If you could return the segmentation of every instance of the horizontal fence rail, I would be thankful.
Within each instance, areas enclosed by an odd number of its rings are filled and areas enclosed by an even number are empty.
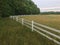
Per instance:
[[[32,31],[35,31],[43,36],[56,43],[56,44],[60,45],[60,35],[57,35],[58,34],[52,33],[51,31],[55,32],[60,34],[60,30],[58,30],[54,28],[51,28],[51,27],[42,24],[39,24],[40,23],[34,22],[33,20],[32,21],[26,20],[25,19],[21,18],[19,16],[10,16],[10,18],[12,18],[13,20],[16,20],[17,22],[20,22],[23,25],[27,26],[28,28],[30,28]],[[42,32],[44,32],[43,34]],[[43,29],[46,28],[46,29]],[[51,30],[49,31],[49,30]],[[42,31],[42,32],[41,31]],[[46,34],[45,34],[46,33]]]

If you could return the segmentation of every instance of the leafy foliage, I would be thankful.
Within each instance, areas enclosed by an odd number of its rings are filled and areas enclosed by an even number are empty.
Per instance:
[[[39,14],[47,15],[48,14],[52,14],[57,15],[55,14],[60,15],[60,12],[56,12],[52,11],[50,12],[42,12]]]
[[[1,0],[0,4],[1,2],[0,6],[1,4],[0,12],[0,16],[5,17],[7,17],[11,15],[17,15],[30,14],[39,14],[40,12],[39,8],[37,8],[37,6],[30,0]]]

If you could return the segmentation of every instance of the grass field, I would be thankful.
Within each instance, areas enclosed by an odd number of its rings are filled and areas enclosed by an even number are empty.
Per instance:
[[[39,16],[35,15],[36,16],[32,15],[34,16],[23,16],[21,17],[29,20],[32,20],[39,23],[52,27],[58,29],[60,29],[60,15],[37,15]]]
[[[32,30],[28,28],[24,26],[23,26],[19,23],[8,18],[3,18],[5,19],[0,18],[0,45],[58,45],[56,44],[52,41],[51,41],[39,34],[34,31],[35,32],[30,31]]]
[[[22,16],[19,18],[25,18],[23,19],[28,20],[32,21],[32,20],[41,24],[46,25],[53,28],[58,29],[60,30],[60,15],[34,15],[30,16],[32,15],[28,15],[26,16]],[[52,32],[52,33],[60,36],[60,33],[55,32],[45,28],[41,27],[42,28],[50,32]],[[43,33],[53,38],[54,39],[59,41],[60,43],[60,39],[58,39],[44,32]]]

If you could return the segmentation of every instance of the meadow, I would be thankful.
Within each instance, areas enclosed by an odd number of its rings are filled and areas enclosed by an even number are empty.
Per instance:
[[[32,30],[29,28],[21,24],[19,22],[16,22],[16,21],[9,18],[0,18],[0,45],[58,45],[52,41],[46,38],[47,38],[37,33],[37,32],[34,31],[32,32]],[[55,28],[56,27],[57,28],[60,29],[59,27],[57,27],[59,24],[58,24],[60,20],[56,20],[56,19],[60,19],[60,18],[58,18],[59,16],[48,16],[46,15],[46,16],[42,15],[41,16],[40,15],[39,16],[22,16],[21,18],[24,18],[29,20],[33,20],[39,23],[41,23],[49,26],[51,26]],[[53,23],[52,22],[54,22],[54,25],[56,23],[57,26],[52,26]],[[54,20],[55,17],[58,17]],[[51,22],[48,21],[50,20]],[[49,19],[48,17],[50,17]],[[50,25],[47,24],[50,24]],[[38,18],[38,17],[40,17]],[[47,19],[45,20],[45,19]],[[44,18],[43,18],[44,17]],[[52,18],[53,18],[53,19]],[[52,20],[53,20],[53,21]],[[55,21],[55,22],[54,21]],[[49,22],[49,23],[48,23]],[[51,24],[52,23],[52,24]]]
[[[25,16],[20,16],[20,18],[24,18],[22,19],[32,21],[33,20],[35,22],[48,26],[52,28],[60,30],[60,15],[27,15]],[[51,30],[46,28],[40,27],[41,28],[52,33],[60,36],[60,33],[59,33],[52,31]],[[60,43],[60,39],[58,39],[44,32],[41,32],[53,38],[54,39],[59,41]],[[37,28],[37,30],[38,30],[38,29]]]
[[[32,21],[32,20],[39,23],[52,27],[58,29],[60,29],[60,15],[31,15],[33,16],[28,15],[26,16],[21,16],[22,18]]]

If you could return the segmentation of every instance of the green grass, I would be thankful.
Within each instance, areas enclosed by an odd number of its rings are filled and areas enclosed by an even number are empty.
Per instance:
[[[58,45],[56,44],[52,41],[51,41],[39,34],[34,31],[32,33],[31,29],[27,28],[28,27],[23,26],[19,23],[8,18],[3,18],[5,19],[0,18],[0,45]]]

